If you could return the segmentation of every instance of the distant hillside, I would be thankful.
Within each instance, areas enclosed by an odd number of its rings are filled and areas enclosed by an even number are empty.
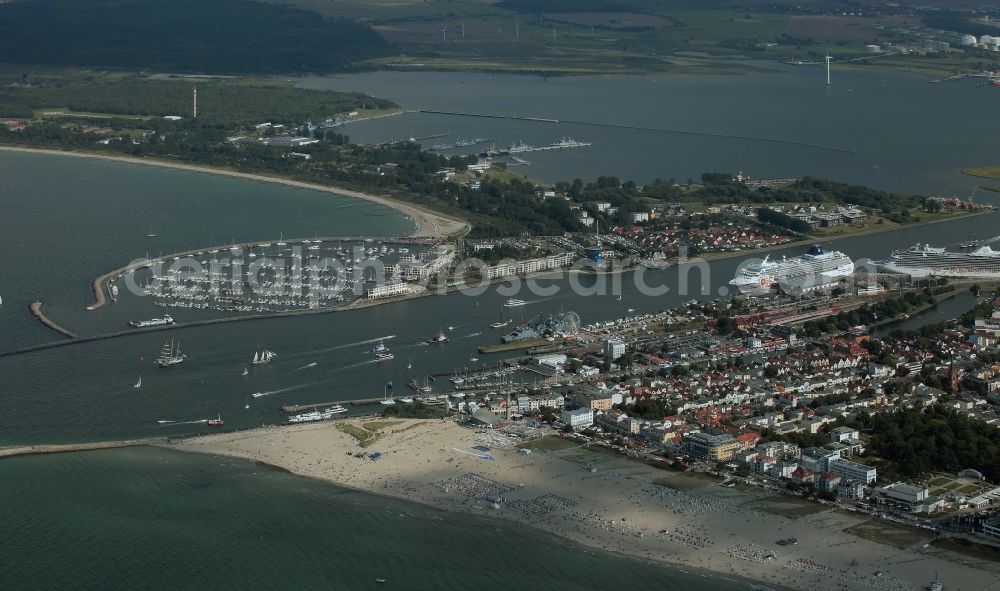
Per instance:
[[[501,0],[495,6],[516,12],[531,13],[570,13],[615,12],[661,13],[667,11],[692,10],[740,9],[759,8],[758,4],[762,4],[764,0]],[[769,5],[774,0],[766,0]],[[796,0],[800,5],[803,0]]]
[[[360,60],[393,54],[391,46],[369,27],[344,20],[324,19],[314,12],[244,0],[22,0],[0,4],[0,59],[9,63],[73,66],[136,68],[166,71],[223,73],[330,71],[351,69]]]

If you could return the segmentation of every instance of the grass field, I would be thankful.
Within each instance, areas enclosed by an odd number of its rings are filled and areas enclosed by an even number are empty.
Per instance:
[[[971,176],[983,178],[1000,180],[1000,165],[995,166],[987,166],[966,168],[962,169],[962,173]]]
[[[766,498],[752,501],[751,508],[791,519],[796,519],[812,515],[829,510],[828,507],[807,499],[783,495],[776,495]]]
[[[389,428],[403,423],[400,421],[388,421],[384,420],[382,421],[373,421],[367,422],[362,424],[362,427],[367,430],[373,432],[377,432],[387,428]]]
[[[497,6],[496,0],[263,0],[273,5],[290,6],[315,12],[325,17],[369,24],[391,47],[370,55],[382,56],[361,63],[375,68],[526,73],[545,75],[622,73],[733,74],[766,71],[759,63],[752,65],[734,55],[777,60],[821,61],[827,51],[836,58],[863,57],[865,43],[895,40],[880,28],[915,24],[918,17],[793,16],[783,12],[767,12],[766,3],[749,0],[750,11],[726,9],[727,2],[623,2],[612,12],[516,12]],[[959,52],[942,57],[900,56],[837,67],[901,69],[938,78],[1000,63],[1000,58]],[[706,9],[677,9],[686,6]]]
[[[917,544],[929,542],[935,536],[931,532],[885,521],[870,520],[845,529],[844,531],[868,540],[901,548],[909,548]]]
[[[684,472],[666,477],[656,479],[654,483],[681,491],[691,491],[718,484],[721,480],[717,477],[702,473],[694,472]]]
[[[127,72],[78,69],[52,69],[38,70],[25,66],[0,69],[0,116],[23,117],[72,117],[149,119],[170,115],[188,116],[191,109],[193,78],[177,76],[149,76]],[[288,122],[317,121],[350,111],[359,111],[359,118],[390,112],[396,107],[392,102],[372,98],[362,94],[312,90],[296,88],[292,82],[252,76],[237,78],[198,78],[199,117],[220,121],[253,122],[281,119]]]
[[[355,438],[361,447],[366,447],[374,443],[379,438],[379,434],[348,423],[337,423],[337,429]]]
[[[1000,562],[1000,548],[977,543],[960,538],[943,538],[935,540],[931,543],[932,547],[957,553],[978,560],[986,560],[994,562]]]

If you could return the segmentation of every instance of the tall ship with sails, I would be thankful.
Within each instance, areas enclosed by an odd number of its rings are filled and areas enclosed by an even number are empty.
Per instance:
[[[161,350],[160,355],[156,360],[157,364],[161,367],[169,367],[180,364],[186,359],[186,355],[181,352],[179,342],[175,343],[174,338],[169,341],[165,342]]]
[[[255,351],[254,356],[251,361],[251,365],[265,365],[271,362],[271,361],[278,356],[273,352],[267,349],[263,349],[260,351]]]
[[[824,288],[833,285],[838,279],[851,275],[855,269],[852,259],[840,251],[825,251],[821,245],[813,244],[805,254],[792,258],[771,259],[768,254],[763,261],[751,263],[738,268],[736,275],[729,283],[744,293],[757,295],[769,292],[778,285],[785,291],[799,291]]]
[[[942,248],[932,247],[928,244],[917,244],[907,249],[894,251],[889,259],[880,263],[880,267],[888,272],[903,273],[918,278],[931,276],[994,279],[1000,278],[1000,251],[995,251],[988,244],[967,252],[952,252]]]

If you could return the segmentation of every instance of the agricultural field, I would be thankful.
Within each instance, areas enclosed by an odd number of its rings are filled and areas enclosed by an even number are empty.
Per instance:
[[[884,35],[877,29],[875,25],[883,25],[887,27],[893,27],[919,24],[920,20],[916,17],[895,17],[877,18],[850,16],[822,16],[805,15],[791,17],[783,33],[795,39],[809,39],[818,42],[848,43],[863,44],[875,42]]]

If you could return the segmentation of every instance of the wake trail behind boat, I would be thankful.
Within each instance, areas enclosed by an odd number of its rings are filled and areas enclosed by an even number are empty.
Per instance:
[[[203,419],[199,420],[184,421],[168,420],[158,420],[157,422],[162,425],[177,425],[192,424],[207,423],[209,419]]]
[[[301,353],[305,354],[323,353],[359,346],[370,344],[374,344],[381,341],[395,339],[397,335],[387,335],[387,336],[349,343],[328,348],[308,351]]]
[[[292,371],[299,371],[313,367],[317,366],[317,362],[313,362],[303,366],[295,369]]]
[[[292,391],[307,387],[320,383],[321,382],[309,382],[311,383],[302,384],[276,390],[259,392],[253,393],[251,397],[256,398]]]
[[[337,375],[331,377],[275,390],[264,391],[252,393],[251,395],[254,399],[277,394],[284,393],[335,381],[342,380],[342,376]],[[331,370],[337,372],[344,370],[379,363],[374,359],[366,361],[335,368]]]

